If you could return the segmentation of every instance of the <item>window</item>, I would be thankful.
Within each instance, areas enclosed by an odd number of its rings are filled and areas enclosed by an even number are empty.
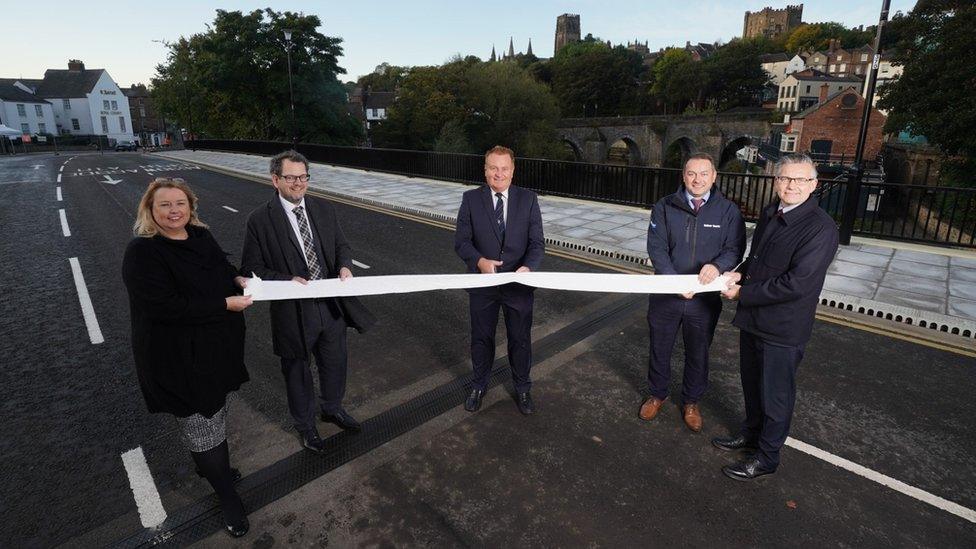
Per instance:
[[[859,65],[855,67],[855,74],[861,74],[862,70],[862,67]]]
[[[830,73],[834,73],[836,70],[836,65],[834,64],[830,64],[829,67],[829,71]]]
[[[385,109],[383,108],[379,108],[381,109],[377,109],[377,116],[381,118],[385,118]]]
[[[73,118],[72,120],[71,118],[72,129],[76,131],[80,131],[80,124],[78,119],[77,118]]]
[[[139,108],[139,116],[143,118],[146,116],[146,111],[144,106],[140,105]]]
[[[806,94],[810,94],[811,92],[811,87],[812,86],[808,85],[806,87]]]
[[[110,109],[110,104],[109,100],[103,100],[103,110],[107,110],[106,111]]]
[[[840,63],[839,71],[843,73],[844,72],[846,71],[846,63],[842,63],[841,65]]]
[[[111,101],[111,109],[114,110],[118,110],[118,106],[117,101],[113,101],[115,100]]]
[[[17,108],[18,114],[21,117],[26,117],[26,109],[24,104],[17,104]]]
[[[22,134],[28,134],[30,133],[30,129],[29,124],[25,123],[22,123],[21,126]]]
[[[100,118],[102,130],[103,133],[106,134],[109,132],[107,119],[105,116],[101,116]]]
[[[42,105],[38,104],[35,104],[35,112],[37,117],[43,117],[43,112]]]
[[[123,133],[127,133],[125,120],[124,116],[120,116],[119,119],[120,131]]]
[[[47,133],[46,126],[46,124],[44,123],[39,123],[38,125],[38,129],[39,133]]]
[[[866,62],[868,58],[868,56],[866,53],[862,53],[860,57],[860,61],[862,62]]]
[[[62,100],[63,104],[63,110],[71,110],[70,100],[68,99],[64,99]]]
[[[842,59],[842,57],[839,53],[836,57],[836,61],[841,61]]]

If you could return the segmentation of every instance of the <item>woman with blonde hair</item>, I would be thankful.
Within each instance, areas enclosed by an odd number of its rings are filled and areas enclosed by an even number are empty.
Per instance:
[[[129,294],[133,353],[141,390],[150,413],[168,413],[175,416],[183,443],[190,452],[199,474],[207,479],[217,494],[228,533],[235,537],[246,535],[249,527],[245,509],[233,485],[240,475],[230,466],[226,435],[226,396],[249,379],[243,360],[245,325],[242,311],[251,304],[251,298],[237,295],[247,282],[228,261],[225,253],[198,217],[196,196],[182,179],[157,178],[150,183],[139,204],[133,231],[135,236],[126,249],[123,264],[123,278]]]

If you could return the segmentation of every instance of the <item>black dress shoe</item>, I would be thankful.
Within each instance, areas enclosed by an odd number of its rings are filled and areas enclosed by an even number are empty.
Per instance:
[[[725,475],[735,480],[742,481],[748,481],[766,475],[774,473],[776,469],[768,469],[762,466],[757,458],[751,458],[734,464],[725,466],[722,470]]]
[[[322,454],[325,450],[325,444],[318,433],[314,429],[312,430],[303,432],[299,432],[299,437],[304,448],[316,454]]]
[[[480,409],[485,390],[481,389],[472,389],[464,404],[464,409],[469,412],[475,412]]]
[[[714,447],[724,451],[736,451],[741,450],[754,451],[758,450],[758,444],[754,441],[746,439],[742,434],[734,437],[719,437],[713,438],[711,442]]]
[[[530,415],[534,413],[535,409],[533,401],[529,392],[523,392],[517,394],[517,406],[520,412],[524,415]]]
[[[229,535],[235,538],[241,537],[247,534],[249,530],[249,522],[246,517],[245,517],[241,523],[237,524],[225,524],[225,528]]]
[[[241,472],[235,468],[231,468],[232,479],[235,484],[240,481],[242,477]],[[202,478],[206,478],[202,471],[196,468],[195,473]]]
[[[359,432],[361,429],[361,424],[351,416],[343,409],[340,409],[333,414],[329,414],[322,412],[320,419],[324,422],[333,423],[346,431]]]

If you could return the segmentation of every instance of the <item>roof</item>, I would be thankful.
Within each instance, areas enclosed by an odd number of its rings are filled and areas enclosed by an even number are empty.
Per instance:
[[[792,57],[785,53],[772,53],[768,54],[764,54],[759,56],[760,64],[770,63],[781,62],[788,62]]]
[[[149,97],[149,90],[145,87],[134,86],[129,88],[121,88],[121,90],[126,97]]]
[[[394,103],[397,95],[393,92],[372,92],[367,95],[366,108],[387,108]]]
[[[833,76],[818,70],[811,68],[796,72],[789,75],[801,81],[818,81],[841,82],[860,82],[863,80],[860,77],[854,76],[843,77]]]
[[[827,97],[823,102],[819,102],[806,108],[795,115],[791,116],[791,120],[800,119],[804,118],[808,115],[818,110],[832,101],[839,96],[853,90],[856,95],[860,98],[861,96],[859,92],[853,87],[849,87],[834,92]]]
[[[48,69],[45,73],[44,78],[37,89],[37,95],[46,98],[75,98],[84,97],[90,93],[99,79],[105,71],[104,69],[67,70],[61,69]]]
[[[27,92],[13,85],[20,80],[16,79],[0,79],[0,100],[21,102],[26,103],[48,103],[48,101]]]

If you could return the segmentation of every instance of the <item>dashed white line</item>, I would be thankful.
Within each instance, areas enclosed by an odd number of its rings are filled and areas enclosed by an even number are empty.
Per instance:
[[[60,172],[57,177],[57,182],[60,183],[61,183],[62,178],[62,174]]]
[[[57,197],[57,201],[62,201],[62,193],[61,188],[60,186],[56,188]]]
[[[141,447],[120,454],[127,474],[143,527],[150,528],[158,526],[164,522],[167,516]]]
[[[896,491],[964,519],[972,523],[976,523],[976,511],[965,507],[895,479],[803,442],[792,438],[787,438],[786,445],[836,466],[890,488]]]
[[[81,307],[90,339],[92,344],[100,344],[104,342],[104,338],[99,326],[91,300],[88,292],[77,256],[68,259],[72,269],[73,276]]]
[[[238,213],[238,210],[235,209],[225,205],[221,206],[225,209],[234,213]]]
[[[64,166],[64,164],[62,164],[59,168],[59,173],[63,172]]]
[[[65,209],[59,209],[59,213],[63,235],[70,238],[71,234],[66,217]]]
[[[370,269],[370,266],[369,266],[358,261],[354,259],[353,258],[352,263],[352,264],[357,267],[364,269]]]

